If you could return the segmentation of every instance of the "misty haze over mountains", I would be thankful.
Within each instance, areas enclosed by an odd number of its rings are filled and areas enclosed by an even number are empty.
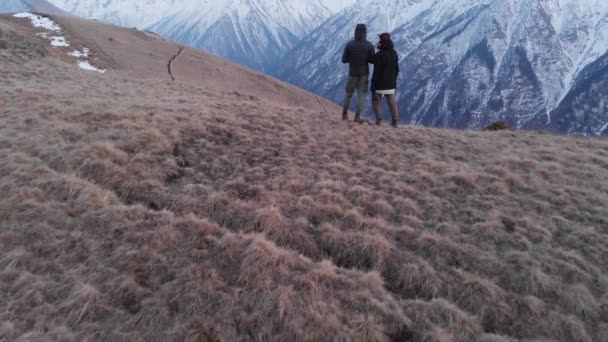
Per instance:
[[[336,101],[342,100],[347,69],[339,60],[344,45],[352,37],[355,23],[366,23],[369,27],[369,39],[375,43],[377,32],[391,32],[401,59],[402,73],[397,86],[401,120],[436,127],[479,128],[501,118],[522,129],[540,129],[563,133],[579,133],[587,135],[608,135],[608,57],[608,2],[601,0],[389,0],[328,1],[316,0],[235,0],[231,1],[147,0],[132,1],[50,0],[53,5],[76,15],[103,20],[125,26],[151,30],[162,35],[206,50],[242,64],[265,72]],[[27,0],[9,0],[21,10]],[[0,10],[9,11],[10,3],[4,3]]]

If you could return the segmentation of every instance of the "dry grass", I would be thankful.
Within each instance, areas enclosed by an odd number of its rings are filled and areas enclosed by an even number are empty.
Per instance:
[[[608,142],[528,133],[500,132],[462,132],[406,127],[396,130],[355,125],[307,108],[287,107],[257,98],[158,79],[123,78],[120,74],[90,75],[47,57],[22,53],[14,48],[0,51],[0,167],[0,340],[217,341],[462,341],[495,342],[528,341],[605,341],[608,329]]]

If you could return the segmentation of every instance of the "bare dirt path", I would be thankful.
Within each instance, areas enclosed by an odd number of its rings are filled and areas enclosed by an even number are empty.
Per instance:
[[[175,81],[175,78],[172,72],[172,64],[175,59],[179,57],[179,55],[183,52],[184,48],[180,46],[178,51],[169,61],[167,65],[169,76],[171,77],[172,81]]]

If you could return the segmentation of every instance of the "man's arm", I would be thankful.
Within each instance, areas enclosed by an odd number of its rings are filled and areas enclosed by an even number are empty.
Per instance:
[[[376,90],[376,83],[378,72],[378,67],[373,63],[375,59],[375,54],[374,57],[372,59],[372,64],[374,64],[374,69],[372,73],[370,85],[370,90],[372,94],[375,94]]]
[[[383,73],[385,68],[385,62],[382,57],[380,53],[380,52],[373,54],[373,56],[374,72],[371,78],[375,78]]]
[[[382,63],[381,59],[378,55],[377,53],[373,53],[372,61],[374,65],[374,70],[372,74],[371,85],[370,89],[372,93],[373,94],[374,94],[376,90],[376,86],[378,75],[382,74]]]
[[[350,61],[350,49],[348,43],[344,49],[344,50],[342,58],[342,62],[345,64],[349,63]]]

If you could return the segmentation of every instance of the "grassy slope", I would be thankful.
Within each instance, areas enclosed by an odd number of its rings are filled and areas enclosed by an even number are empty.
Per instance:
[[[0,339],[102,340],[291,341],[513,341],[517,340],[602,341],[608,334],[608,141],[578,139],[527,133],[494,133],[462,132],[406,127],[396,130],[346,124],[317,111],[271,103],[262,98],[158,79],[123,78],[116,73],[90,74],[37,54],[31,46],[24,50],[0,49],[0,285]]]

